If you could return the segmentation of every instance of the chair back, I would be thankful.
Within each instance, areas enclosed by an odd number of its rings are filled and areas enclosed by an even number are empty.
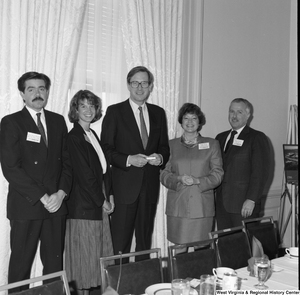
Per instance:
[[[217,258],[214,239],[207,240],[190,243],[178,245],[173,245],[168,247],[169,257],[169,263],[171,271],[171,279],[182,278],[195,278],[199,279],[202,274],[212,274],[212,269],[217,267]]]
[[[231,268],[236,269],[244,267],[248,265],[248,259],[251,258],[251,251],[247,235],[244,226],[238,226],[240,227],[235,227],[222,230],[214,231],[209,233],[210,237],[216,239],[216,244],[218,259],[218,266],[227,267]]]
[[[259,240],[263,248],[264,254],[266,254],[270,260],[278,257],[279,246],[277,236],[277,230],[273,219],[270,215],[269,217],[256,218],[243,220],[243,225],[245,226],[248,238],[250,245],[252,245],[253,236],[254,237]]]
[[[60,271],[54,273],[33,278],[0,286],[0,291],[9,290],[14,290],[12,289],[19,290],[9,294],[16,295],[41,295],[39,294],[48,295],[70,295],[70,291],[65,271]],[[24,290],[24,288],[28,288],[30,284],[38,283],[39,282],[44,283],[41,285],[35,286],[31,288]]]
[[[100,261],[102,289],[102,294],[109,285],[121,295],[126,294],[144,294],[147,287],[154,284],[163,282],[163,276],[161,255],[161,251],[158,247],[154,249],[111,256],[107,257],[101,257]],[[147,259],[139,261],[131,261],[131,258],[135,258],[142,255],[150,255],[150,259]],[[128,263],[113,264],[117,261],[123,261],[123,258],[129,258],[130,260]]]

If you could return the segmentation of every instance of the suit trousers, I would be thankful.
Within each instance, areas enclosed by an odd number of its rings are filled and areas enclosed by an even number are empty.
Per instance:
[[[136,245],[135,251],[149,250],[151,247],[151,242],[153,231],[157,204],[150,202],[147,192],[147,185],[145,177],[144,178],[139,195],[135,202],[131,204],[124,204],[116,202],[115,210],[111,217],[111,227],[114,250],[115,255],[120,253],[118,252],[126,253],[130,252],[133,235],[135,231]],[[136,260],[142,260],[147,258],[150,256],[138,256]]]
[[[63,269],[63,257],[66,217],[64,216],[57,216],[52,218],[40,220],[10,220],[11,230],[10,236],[11,254],[9,264],[8,279],[8,283],[20,281],[30,277],[31,269],[39,241],[40,241],[40,256],[43,266],[43,275],[52,273]],[[11,292],[19,291],[24,288],[16,288],[11,290]]]
[[[224,203],[221,190],[223,189],[220,187],[217,195],[216,208],[216,215],[217,229],[219,230],[240,226],[242,226],[242,220],[248,219],[255,218],[259,217],[260,209],[261,208],[260,204],[255,204],[255,206],[251,216],[244,218],[242,217],[241,212],[237,213],[231,213],[227,212],[224,206]]]

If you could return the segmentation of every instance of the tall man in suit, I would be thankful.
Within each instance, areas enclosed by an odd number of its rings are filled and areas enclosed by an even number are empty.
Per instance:
[[[51,81],[46,75],[35,72],[27,72],[18,79],[18,88],[25,105],[21,111],[5,116],[1,122],[0,137],[1,143],[0,154],[3,173],[9,184],[7,204],[7,216],[10,221],[11,231],[10,236],[11,254],[9,263],[8,282],[11,283],[29,278],[38,243],[40,240],[40,255],[43,266],[43,274],[49,274],[63,269],[63,252],[65,228],[65,216],[67,211],[64,199],[71,186],[71,173],[68,155],[66,149],[65,140],[67,133],[67,126],[62,116],[44,109],[47,103]]]
[[[248,218],[253,218],[258,217],[261,209],[261,200],[266,182],[269,164],[268,158],[269,156],[269,147],[268,140],[265,134],[249,127],[247,123],[251,115],[252,106],[246,99],[240,98],[236,98],[230,103],[228,119],[232,129],[218,134],[216,138],[220,142],[223,158],[223,162],[224,176],[222,184],[217,188],[216,195],[216,217],[218,230],[242,225],[242,220]]]
[[[150,249],[160,185],[159,178],[159,173],[169,159],[169,150],[166,117],[164,110],[157,106],[146,102],[153,89],[154,76],[146,67],[139,66],[132,69],[127,76],[127,87],[130,93],[129,100],[113,105],[108,108],[103,121],[101,139],[112,166],[113,189],[115,198],[115,211],[111,217],[111,226],[114,249],[115,254],[130,252],[134,230],[136,239],[136,251]]]

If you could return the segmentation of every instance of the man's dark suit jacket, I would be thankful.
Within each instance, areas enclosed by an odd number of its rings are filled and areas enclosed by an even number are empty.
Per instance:
[[[134,116],[129,100],[108,107],[106,114],[103,121],[101,139],[109,159],[112,166],[113,188],[116,203],[131,204],[137,199],[141,188],[143,177],[146,177],[148,194],[151,198],[150,203],[156,203],[158,199],[160,182],[159,181],[159,171],[167,163],[169,156],[168,133],[165,113],[163,109],[155,105],[146,103],[149,115],[150,130],[148,144],[144,151],[139,129]],[[154,153],[161,154],[163,158],[163,166],[155,166],[147,164],[142,168],[131,166],[126,168],[126,162],[129,155],[135,155],[140,153],[147,155]]]
[[[61,189],[66,193],[69,193],[71,182],[71,174],[69,160],[66,145],[67,127],[64,119],[61,115],[45,110],[44,110],[47,127],[48,145],[48,149],[41,138],[40,143],[28,140],[28,133],[40,134],[36,124],[25,106],[21,111],[5,116],[1,122],[1,133],[0,137],[1,151],[1,164],[4,176],[9,183],[9,187],[7,205],[7,215],[8,219],[30,220],[51,218],[49,216],[64,215],[68,212],[64,201],[61,207],[57,212],[50,214],[44,207],[40,199],[45,194],[51,195]]]
[[[259,205],[261,200],[268,175],[267,175],[269,167],[269,147],[268,140],[265,134],[259,131],[253,129],[246,125],[238,137],[239,140],[243,140],[242,146],[232,145],[225,155],[224,151],[224,147],[227,137],[231,130],[226,131],[217,135],[216,139],[219,140],[223,156],[223,162],[224,176],[222,184],[218,187],[216,196],[217,202],[221,200],[220,194],[222,194],[223,204],[228,213],[240,213],[244,202],[247,199],[252,200]]]

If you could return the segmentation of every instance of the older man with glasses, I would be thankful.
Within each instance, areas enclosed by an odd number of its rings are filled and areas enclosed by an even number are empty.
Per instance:
[[[249,126],[251,120],[253,107],[249,101],[243,98],[235,98],[230,104],[229,108],[228,119],[231,129],[218,134],[216,138],[219,142],[222,150],[224,176],[222,184],[216,189],[216,217],[218,230],[242,225],[242,220],[246,219],[260,217],[262,198],[264,193],[268,178],[270,166],[270,147],[268,137],[262,132],[254,129]]]

